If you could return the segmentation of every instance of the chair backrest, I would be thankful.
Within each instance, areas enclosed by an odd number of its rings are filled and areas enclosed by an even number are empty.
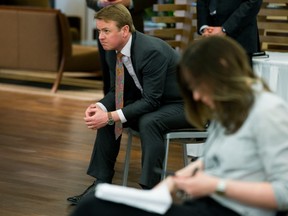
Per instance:
[[[197,26],[196,15],[196,0],[187,0],[187,4],[155,4],[153,7],[153,11],[158,13],[158,15],[152,17],[152,22],[157,23],[164,24],[164,27],[160,29],[153,29],[146,33],[161,38],[173,47],[177,49],[181,52],[185,49],[190,42],[195,39],[197,33],[196,24]]]
[[[263,0],[263,3],[258,15],[258,25],[260,40],[261,49],[269,51],[288,51],[288,0]]]

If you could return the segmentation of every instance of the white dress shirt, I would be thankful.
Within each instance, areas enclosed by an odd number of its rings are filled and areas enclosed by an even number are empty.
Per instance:
[[[132,39],[132,35],[131,35],[128,41],[121,51],[122,55],[123,53],[122,61],[128,72],[133,79],[137,88],[143,93],[143,89],[137,77],[132,64],[131,57],[131,49]],[[124,115],[121,109],[117,109],[119,110],[116,110],[119,117],[122,123],[128,122]],[[101,108],[103,110],[107,112],[107,111],[106,107],[102,104],[103,103],[97,102],[97,106],[98,104]]]

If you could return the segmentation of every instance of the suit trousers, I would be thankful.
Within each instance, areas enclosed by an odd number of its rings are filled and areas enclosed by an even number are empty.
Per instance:
[[[185,117],[183,103],[170,103],[172,104],[167,104],[160,107],[156,111],[144,114],[131,125],[128,121],[124,126],[129,126],[139,131],[141,143],[142,157],[141,159],[142,167],[139,185],[151,188],[161,181],[161,175],[154,172],[154,168],[156,167],[161,169],[165,154],[165,143],[164,136],[166,132],[172,129],[179,129],[192,127],[187,121]],[[108,183],[111,183],[114,175],[114,167],[120,148],[121,136],[115,141],[114,129],[114,125],[111,126],[107,125],[97,131],[97,134],[87,174]]]

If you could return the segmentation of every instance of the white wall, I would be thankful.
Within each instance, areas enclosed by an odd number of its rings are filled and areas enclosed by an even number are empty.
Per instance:
[[[89,27],[93,21],[93,13],[91,13],[90,9],[87,8],[85,0],[55,0],[55,8],[59,9],[68,16],[77,16],[81,18],[81,37],[84,41],[85,40],[89,39],[89,35],[91,39],[92,37],[92,33],[88,31],[90,27]]]
[[[95,12],[94,10],[88,8],[87,13],[87,18],[86,29],[87,35],[86,39],[88,40],[92,40],[93,38],[93,29],[97,28],[96,27],[96,23],[94,18]]]

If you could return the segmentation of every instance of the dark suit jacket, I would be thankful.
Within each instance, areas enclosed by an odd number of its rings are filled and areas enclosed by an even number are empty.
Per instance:
[[[134,70],[143,89],[143,93],[141,98],[135,98],[135,101],[126,106],[122,109],[123,113],[128,121],[137,118],[146,113],[152,112],[160,107],[161,105],[169,103],[182,103],[182,98],[179,91],[176,76],[177,64],[179,60],[179,54],[165,42],[158,38],[143,34],[143,33],[137,31],[132,34],[131,54],[131,58]],[[115,78],[116,56],[116,51],[107,51],[106,60],[110,69],[110,74],[112,86],[110,90],[100,102],[103,103],[108,110],[115,110]],[[126,83],[125,82],[124,88],[125,90]]]
[[[198,32],[202,25],[217,26],[223,26],[227,33],[227,35],[233,38],[240,43],[247,52],[247,53],[251,53],[259,51],[259,40],[257,22],[256,18],[262,4],[262,0],[218,0],[217,2],[216,15],[210,17],[209,10],[209,0],[197,0],[197,12]]]
[[[131,16],[132,16],[134,25],[137,31],[144,32],[144,18],[143,20],[144,12],[145,8],[151,7],[153,4],[157,3],[157,0],[133,0],[134,8],[130,10]],[[102,72],[103,76],[102,75],[103,81],[103,88],[104,94],[107,94],[110,88],[110,82],[109,71],[108,66],[105,60],[105,52],[99,41],[97,36],[98,45],[101,61]],[[100,10],[102,8],[99,8],[97,4],[99,0],[86,0],[87,6],[92,9],[96,11]]]
[[[132,14],[133,21],[135,28],[139,31],[144,32],[144,22],[143,18],[144,12],[145,9],[151,7],[152,5],[157,3],[157,0],[133,0],[134,6],[134,8],[130,10],[131,16]],[[87,6],[90,8],[95,10],[96,11],[100,10],[101,8],[98,7],[97,2],[99,1],[95,0],[86,0]]]

